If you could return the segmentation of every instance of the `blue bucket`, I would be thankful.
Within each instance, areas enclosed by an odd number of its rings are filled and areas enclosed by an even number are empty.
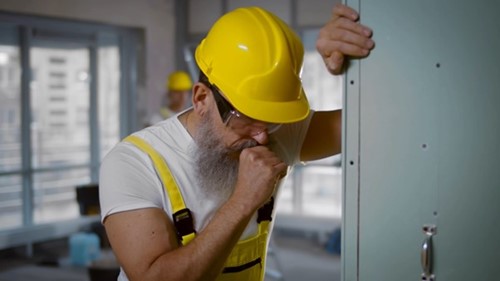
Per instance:
[[[100,240],[97,234],[91,233],[78,232],[70,236],[69,242],[70,246],[70,260],[72,265],[79,266],[88,266],[94,261],[100,257]]]

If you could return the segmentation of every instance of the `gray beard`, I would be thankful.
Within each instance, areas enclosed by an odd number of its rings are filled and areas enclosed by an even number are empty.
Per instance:
[[[204,192],[207,197],[214,198],[223,201],[227,200],[231,195],[234,190],[237,181],[239,164],[239,157],[240,153],[243,149],[253,147],[259,145],[256,141],[252,139],[242,142],[236,147],[229,148],[225,146],[221,137],[217,135],[214,129],[213,122],[210,118],[203,118],[194,138],[195,144],[190,150],[193,154],[197,182]],[[207,112],[206,116],[212,116],[211,112]]]

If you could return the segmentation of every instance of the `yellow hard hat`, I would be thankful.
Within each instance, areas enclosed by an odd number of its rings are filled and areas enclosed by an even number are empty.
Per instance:
[[[190,90],[192,86],[192,82],[190,77],[187,72],[181,71],[174,71],[169,75],[167,83],[167,89],[171,90],[172,91],[183,91]]]
[[[302,43],[296,33],[284,22],[275,15],[259,7],[248,7],[235,9],[219,18],[196,49],[195,58],[200,70],[208,77],[209,82],[217,86],[232,105],[240,112],[254,119],[274,123],[289,123],[303,120],[309,113],[309,105],[302,86],[301,75],[304,51]]]

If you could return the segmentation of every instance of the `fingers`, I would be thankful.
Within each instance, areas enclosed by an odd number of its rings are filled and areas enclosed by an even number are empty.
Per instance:
[[[354,21],[358,20],[359,15],[356,10],[355,10],[348,6],[344,5],[340,3],[336,3],[332,11],[332,18],[341,17],[345,17],[349,18]]]
[[[328,57],[332,56],[336,52],[340,52],[335,59],[338,60],[342,58],[339,56],[346,56],[363,57],[368,55],[370,51],[374,46],[375,43],[370,39],[366,37],[357,35],[357,34],[350,32],[343,31],[341,30],[327,38],[317,39],[317,48],[320,53],[323,57]]]
[[[345,59],[345,56],[358,57],[366,57],[374,47],[375,43],[371,38],[373,32],[370,28],[358,22],[359,14],[353,9],[342,4],[336,4],[332,13],[332,18],[320,31],[316,44],[316,48],[322,57],[328,70],[333,74],[341,74]]]
[[[245,149],[248,156],[249,161],[258,169],[270,169],[271,172],[270,177],[274,177],[277,175],[282,174],[284,170],[286,172],[287,165],[273,152],[269,148],[265,146],[257,146],[251,148]]]
[[[332,55],[331,56],[327,56],[323,55],[323,59],[326,66],[330,73],[336,75],[341,74],[343,65],[344,63],[344,55],[338,51],[334,51]]]
[[[267,202],[275,191],[275,188],[279,180],[286,174],[287,166],[278,156],[267,147],[263,146],[258,146],[250,148],[243,149],[240,155],[240,161],[237,181],[235,190],[232,197],[242,200],[256,208]]]
[[[268,148],[264,146],[258,146],[256,147],[248,148],[243,150],[240,156],[240,164],[239,179],[245,182],[250,183],[253,185],[261,185],[270,188],[274,187],[274,183],[277,176],[281,175],[287,171],[287,164],[282,161],[277,155]]]
[[[335,51],[339,51],[342,55],[357,56],[366,56],[375,45],[374,41],[370,38],[372,34],[372,30],[365,26],[345,18],[339,18],[336,20],[330,22],[321,29],[316,44],[316,46],[321,55],[328,57]]]
[[[372,30],[368,27],[359,23],[360,22],[350,20],[350,19],[343,17],[341,17],[334,21],[329,22],[333,25],[333,28],[337,28],[338,29],[344,33],[361,37],[364,39],[369,39],[372,35]],[[334,35],[338,35],[335,33],[330,33],[330,34]]]

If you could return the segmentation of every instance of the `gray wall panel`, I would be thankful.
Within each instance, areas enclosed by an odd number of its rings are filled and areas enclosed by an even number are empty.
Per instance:
[[[346,216],[344,223],[352,225],[354,220],[358,222],[359,238],[345,236],[344,244],[349,245],[357,238],[358,260],[345,259],[346,269],[356,263],[357,272],[346,270],[345,278],[359,273],[359,280],[418,280],[422,271],[420,264],[420,247],[424,238],[422,224],[437,224],[437,233],[434,238],[434,260],[436,280],[499,280],[500,272],[494,261],[500,260],[500,245],[494,237],[500,237],[500,225],[494,221],[500,210],[500,204],[496,203],[500,196],[500,174],[498,170],[500,127],[500,72],[498,51],[500,47],[500,24],[495,15],[500,7],[498,2],[483,0],[472,4],[468,1],[360,1],[347,2],[352,6],[360,5],[363,22],[374,29],[374,39],[377,45],[369,58],[361,61],[359,69],[349,69],[348,78],[355,71],[360,80],[355,91],[347,86],[346,103],[347,118],[353,117],[348,113],[359,111],[359,124],[345,123],[347,135],[345,146],[346,158],[350,157],[349,140],[358,138],[360,163],[357,170],[359,181],[358,187],[346,182],[346,193],[359,189],[358,198],[346,200],[346,210],[358,208],[359,218]],[[356,99],[357,90],[359,95],[358,109],[350,109],[349,99]],[[354,172],[346,168],[346,179]]]

